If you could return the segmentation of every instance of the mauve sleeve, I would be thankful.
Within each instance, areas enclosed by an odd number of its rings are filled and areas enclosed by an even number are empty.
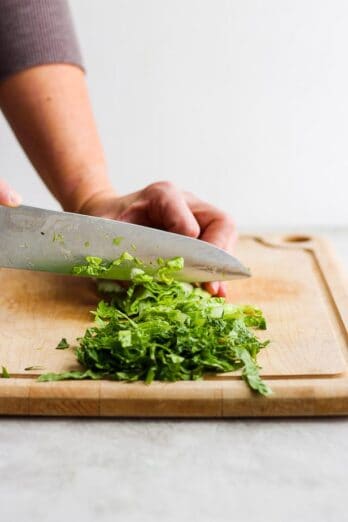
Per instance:
[[[11,75],[24,69],[43,64],[58,63],[66,63],[73,64],[83,69],[81,56],[72,21],[68,4],[65,0],[0,0],[0,81]]]

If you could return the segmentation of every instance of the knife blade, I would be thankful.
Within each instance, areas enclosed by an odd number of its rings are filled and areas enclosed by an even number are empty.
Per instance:
[[[126,251],[141,259],[145,264],[145,271],[151,273],[159,257],[164,259],[181,256],[185,259],[185,268],[175,276],[178,280],[192,282],[204,282],[248,277],[250,272],[240,261],[225,251],[203,241],[176,234],[138,225],[102,218],[72,213],[47,210],[28,206],[13,208],[0,206],[0,267],[45,271],[70,275],[74,266],[85,263],[86,256],[95,256],[111,262]],[[127,264],[113,270],[112,279],[129,280],[131,265]],[[111,278],[109,273],[107,279]]]

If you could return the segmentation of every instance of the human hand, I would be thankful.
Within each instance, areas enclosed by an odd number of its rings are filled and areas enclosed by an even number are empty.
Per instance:
[[[129,222],[156,228],[200,239],[211,243],[222,249],[229,251],[233,250],[237,237],[236,229],[232,217],[210,204],[201,200],[191,193],[182,191],[169,182],[163,181],[154,183],[141,190],[128,195],[119,197],[108,191],[102,191],[89,198],[77,211],[81,213]],[[222,297],[226,295],[226,288],[223,282],[211,282],[204,285],[211,294]]]
[[[22,199],[21,196],[12,189],[9,186],[5,181],[0,179],[0,205],[12,207],[15,207],[21,204]]]

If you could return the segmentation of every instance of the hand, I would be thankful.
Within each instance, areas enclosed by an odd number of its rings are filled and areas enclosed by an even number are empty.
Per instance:
[[[200,239],[211,243],[225,250],[231,251],[236,243],[237,235],[234,223],[230,216],[208,203],[202,201],[192,194],[178,189],[172,183],[164,181],[154,183],[137,192],[125,196],[119,197],[107,191],[97,193],[86,201],[76,212],[144,225]],[[203,285],[211,294],[223,297],[227,294],[225,284],[220,282],[214,282]]]
[[[4,180],[0,180],[0,205],[12,207],[16,207],[16,206],[20,205],[22,200],[20,195],[18,194],[12,189],[9,186]]]

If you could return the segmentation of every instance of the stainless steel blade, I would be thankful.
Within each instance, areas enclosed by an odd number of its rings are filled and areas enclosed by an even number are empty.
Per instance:
[[[177,275],[179,280],[194,282],[225,280],[250,276],[249,271],[236,258],[206,242],[142,226],[106,219],[64,212],[51,211],[27,206],[21,206],[17,208],[0,207],[0,267],[16,268],[69,274],[75,264],[84,264],[86,256],[96,256],[111,261],[126,251],[141,259],[146,263],[148,271],[152,271],[158,257],[166,259],[181,255],[185,260],[185,269]],[[114,274],[115,279],[129,279],[129,270]]]

